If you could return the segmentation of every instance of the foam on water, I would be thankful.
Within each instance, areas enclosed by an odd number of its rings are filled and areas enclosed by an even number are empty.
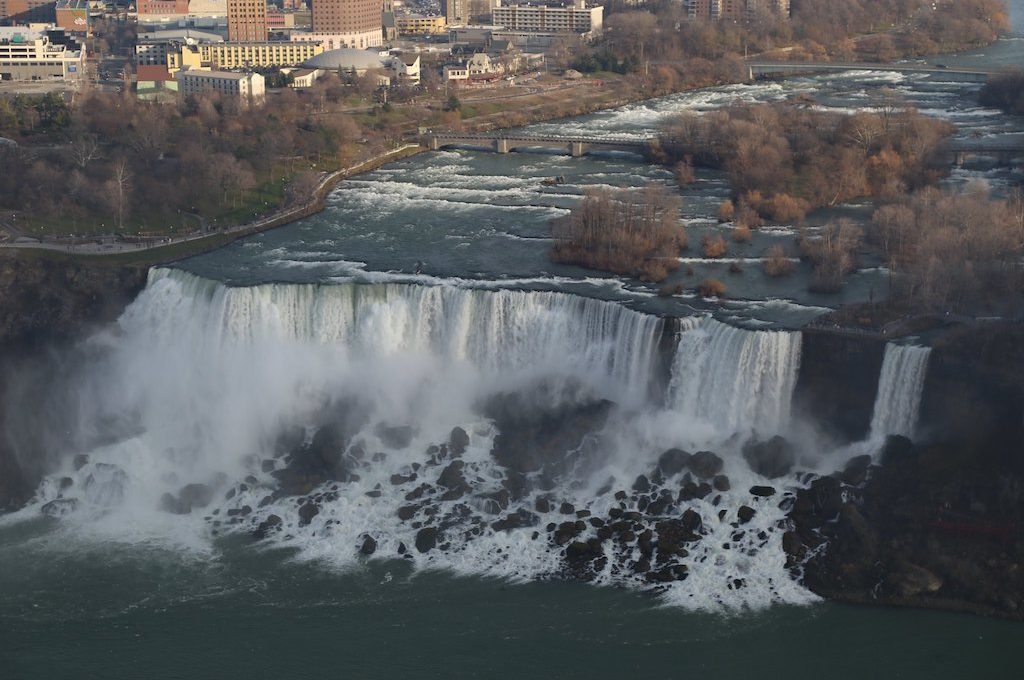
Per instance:
[[[785,516],[778,503],[753,499],[744,490],[760,478],[748,469],[727,435],[752,429],[766,435],[786,430],[799,352],[799,334],[745,331],[705,318],[679,319],[679,346],[668,387],[658,376],[664,320],[611,303],[560,293],[401,284],[265,285],[233,288],[177,270],[155,269],[146,289],[124,314],[115,329],[90,339],[92,359],[71,381],[80,407],[64,445],[64,465],[41,485],[36,501],[15,518],[35,517],[48,502],[48,514],[61,515],[60,530],[81,539],[174,546],[213,555],[212,538],[226,532],[246,532],[272,515],[282,518],[282,529],[261,544],[297,547],[297,557],[346,568],[357,563],[363,538],[373,536],[382,557],[399,558],[399,545],[415,566],[516,579],[550,578],[564,568],[563,550],[539,527],[564,520],[555,503],[549,512],[536,509],[541,494],[602,516],[620,502],[597,487],[628,488],[639,474],[650,475],[660,453],[670,447],[717,447],[736,490],[690,502],[705,518],[704,534],[679,561],[689,577],[662,587],[669,602],[696,608],[762,606],[774,602],[803,602],[813,598],[787,574],[776,530]],[[539,407],[606,399],[615,403],[604,427],[581,440],[567,476],[534,488],[506,509],[536,512],[537,526],[502,532],[488,527],[498,517],[487,497],[500,491],[510,472],[492,456],[497,424],[482,415],[478,404],[496,394],[520,394]],[[296,511],[308,499],[276,496],[272,470],[283,465],[276,437],[288,425],[305,424],[307,442],[324,416],[357,412],[367,416],[352,440],[359,443],[358,477],[321,486],[319,512],[305,524]],[[462,458],[472,498],[445,500],[435,495],[413,521],[448,521],[442,546],[423,553],[414,550],[418,526],[397,516],[422,482],[436,484],[442,469],[428,447],[445,441],[455,424],[470,432],[470,444]],[[637,560],[634,547],[606,541],[607,563],[594,582],[650,588],[651,581],[621,565]],[[215,496],[207,507],[182,514],[169,514],[165,499],[192,484],[203,484]],[[739,506],[757,503],[757,516],[743,532],[734,529]],[[408,432],[407,442],[388,439],[389,427]],[[593,537],[597,529],[589,525],[579,540]],[[776,480],[780,493],[796,481]]]

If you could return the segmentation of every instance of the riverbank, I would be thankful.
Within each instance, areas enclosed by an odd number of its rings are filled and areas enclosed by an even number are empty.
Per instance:
[[[169,237],[139,242],[99,239],[56,239],[52,241],[3,243],[0,247],[10,250],[44,253],[54,259],[73,259],[77,257],[102,260],[108,263],[141,266],[151,266],[164,264],[211,251],[245,237],[282,226],[316,213],[322,209],[327,196],[339,182],[354,175],[374,170],[384,165],[424,151],[420,144],[406,144],[348,167],[325,174],[300,204],[272,213],[252,222],[210,233],[174,238]]]

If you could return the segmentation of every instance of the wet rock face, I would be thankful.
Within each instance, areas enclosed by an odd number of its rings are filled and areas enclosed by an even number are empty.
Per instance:
[[[55,518],[60,518],[72,513],[78,508],[78,500],[73,498],[59,498],[45,504],[40,508],[40,512],[44,515]]]
[[[748,442],[743,448],[743,456],[753,472],[770,479],[775,479],[789,474],[797,460],[792,446],[784,437],[776,436],[766,441],[756,441]]]
[[[161,497],[159,505],[160,509],[171,514],[190,514],[192,510],[208,506],[213,500],[214,491],[208,484],[194,483],[183,486],[176,495],[169,493],[164,493]]]
[[[658,465],[659,470],[667,477],[680,473],[689,466],[692,456],[691,454],[683,450],[676,448],[666,450],[659,458]]]
[[[695,476],[703,480],[710,479],[720,473],[723,467],[723,461],[717,454],[707,451],[700,451],[692,456],[689,463],[689,467]]]
[[[571,464],[569,452],[578,450],[586,437],[600,431],[606,422],[613,403],[603,400],[592,401],[541,408],[522,393],[494,397],[485,406],[485,414],[495,420],[499,433],[495,438],[492,455],[499,464],[515,472],[528,473],[543,471],[549,474],[560,474]]]
[[[859,602],[956,609],[1011,618],[1024,618],[1024,536],[1020,524],[1024,517],[1024,476],[1009,468],[994,476],[981,460],[964,454],[960,446],[947,444],[918,447],[904,437],[890,437],[879,454],[880,466],[863,457],[851,459],[840,473],[815,479],[798,493],[789,515],[793,528],[782,537],[788,563],[810,589],[826,597]]]

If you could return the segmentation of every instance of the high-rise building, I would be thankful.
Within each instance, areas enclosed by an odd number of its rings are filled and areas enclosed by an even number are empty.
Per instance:
[[[312,25],[312,32],[316,34],[356,34],[373,32],[380,35],[382,28],[382,0],[313,0],[311,13]]]
[[[266,0],[227,0],[228,37],[229,41],[263,42],[268,39],[267,9]]]
[[[790,13],[790,0],[683,0],[688,15],[692,18],[720,20],[741,20],[754,18],[761,13],[771,13],[783,18],[788,18]]]
[[[447,25],[463,25],[470,22],[470,4],[469,0],[440,0],[441,10],[441,14],[445,17]]]

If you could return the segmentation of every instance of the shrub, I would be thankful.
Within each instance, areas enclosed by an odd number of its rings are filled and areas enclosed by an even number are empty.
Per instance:
[[[727,291],[727,287],[724,283],[717,279],[712,278],[705,280],[698,285],[697,292],[704,297],[723,297]]]
[[[805,200],[793,197],[785,193],[774,194],[770,200],[762,204],[762,212],[773,221],[777,222],[794,223],[801,222],[806,215],[808,205]]]
[[[741,204],[734,222],[739,226],[744,226],[752,229],[757,228],[763,225],[763,219],[757,211],[745,204]]]
[[[720,235],[713,236],[705,235],[703,239],[702,247],[704,257],[711,258],[718,258],[723,256],[727,253],[728,248],[724,238]]]
[[[732,231],[732,239],[738,243],[745,243],[750,241],[752,237],[752,230],[747,225],[739,225]]]
[[[678,184],[682,187],[691,184],[695,181],[695,174],[693,165],[689,157],[675,165],[674,172],[675,178]]]
[[[731,262],[728,270],[730,274],[742,274],[742,267],[739,262]]]
[[[735,206],[731,200],[727,199],[720,204],[717,213],[718,222],[727,222],[732,220],[735,212]]]
[[[773,278],[788,276],[794,271],[795,265],[786,255],[782,245],[775,245],[768,249],[766,260],[764,260],[763,267],[765,274]]]
[[[682,284],[666,284],[659,289],[658,294],[661,297],[672,297],[670,296],[681,294],[684,289]]]

